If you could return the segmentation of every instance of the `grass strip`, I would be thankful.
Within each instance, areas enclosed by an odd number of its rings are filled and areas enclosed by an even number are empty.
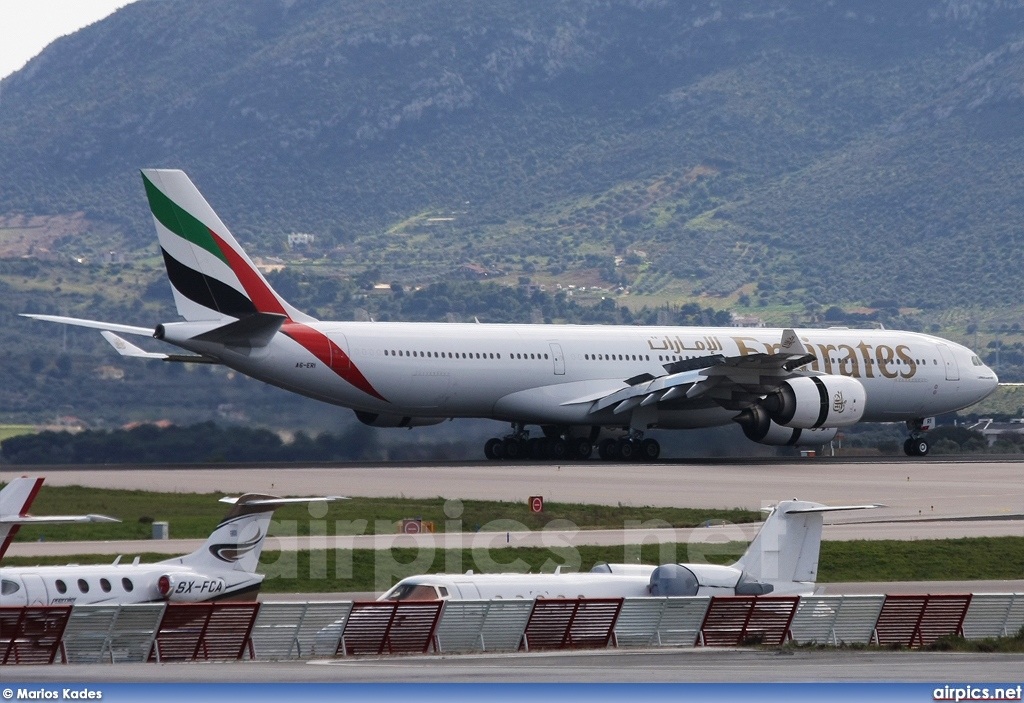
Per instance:
[[[325,526],[329,534],[396,534],[400,520],[417,517],[433,525],[435,532],[468,531],[540,530],[554,521],[567,521],[581,529],[622,529],[629,523],[656,521],[651,527],[694,527],[708,522],[748,523],[762,520],[760,512],[746,510],[667,508],[644,506],[612,506],[546,502],[543,513],[531,513],[526,502],[455,500],[440,497],[425,499],[355,497],[349,500],[328,504],[326,514],[322,514],[323,504],[283,506],[275,512],[269,535],[309,535],[312,521],[321,533]],[[220,497],[239,493],[156,493],[143,491],[88,488],[79,486],[49,487],[45,485],[30,509],[35,515],[100,513],[119,518],[122,523],[22,527],[15,541],[80,541],[150,539],[153,521],[169,521],[170,538],[206,538],[229,510],[228,506],[218,502]]]

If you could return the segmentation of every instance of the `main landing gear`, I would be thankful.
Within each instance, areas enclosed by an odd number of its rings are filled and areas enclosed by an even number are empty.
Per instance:
[[[643,438],[638,434],[633,436],[626,435],[617,439],[607,438],[598,445],[598,452],[602,460],[628,462],[651,461],[657,460],[660,455],[660,444],[652,438]]]
[[[587,460],[591,455],[594,447],[589,437],[570,437],[567,432],[560,432],[546,428],[544,437],[531,437],[521,423],[513,424],[513,431],[502,438],[491,438],[485,443],[484,450],[487,459],[512,461],[533,460],[539,461],[550,460],[558,461]]]
[[[921,457],[925,456],[929,453],[930,447],[929,442],[925,439],[923,435],[934,426],[934,418],[908,420],[906,423],[907,427],[910,432],[910,436],[904,443],[904,451],[907,456],[914,456]]]
[[[545,427],[543,437],[531,437],[521,424],[514,424],[512,432],[504,437],[488,439],[484,447],[484,453],[489,460],[522,461],[561,461],[584,460],[591,458],[594,447],[593,441],[597,438],[597,431],[592,432],[590,437],[571,436],[568,431]],[[602,460],[626,462],[654,461],[660,457],[660,444],[652,438],[644,439],[642,433],[634,431],[619,438],[606,438],[597,445],[598,455]]]

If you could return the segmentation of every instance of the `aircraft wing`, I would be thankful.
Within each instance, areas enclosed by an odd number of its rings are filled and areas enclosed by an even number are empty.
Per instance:
[[[671,403],[677,406],[700,400],[711,400],[728,409],[743,410],[778,388],[783,381],[796,375],[796,369],[813,361],[815,357],[807,351],[793,330],[787,329],[783,334],[779,353],[761,353],[742,356],[727,356],[716,354],[664,364],[666,374],[657,376],[646,374],[625,380],[626,386],[604,395],[579,398],[563,404],[592,403],[590,413],[596,413],[612,407],[614,414],[621,414],[634,409],[658,403]]]

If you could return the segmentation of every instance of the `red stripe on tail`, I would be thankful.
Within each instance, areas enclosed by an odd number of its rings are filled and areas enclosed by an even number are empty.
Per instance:
[[[281,314],[290,317],[275,294],[243,257],[241,256],[217,234],[213,230],[209,230],[210,234],[227,259],[230,266],[259,312]]]

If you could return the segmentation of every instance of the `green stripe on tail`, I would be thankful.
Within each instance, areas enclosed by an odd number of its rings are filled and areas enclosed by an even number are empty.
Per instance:
[[[154,185],[143,172],[143,180],[152,213],[161,224],[172,232],[192,243],[206,250],[217,257],[230,266],[227,258],[216,243],[207,226],[176,204]]]

